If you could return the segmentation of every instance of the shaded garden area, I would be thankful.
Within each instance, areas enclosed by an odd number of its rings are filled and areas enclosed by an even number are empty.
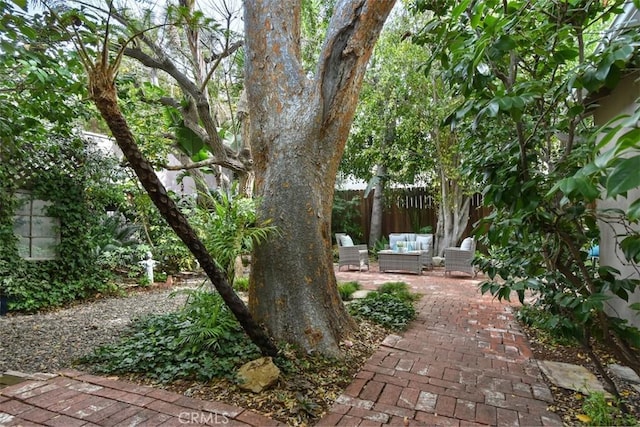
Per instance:
[[[384,333],[357,320],[367,313],[388,328],[400,325],[382,314],[397,311],[410,320],[412,310],[387,295],[344,305],[347,292],[335,276],[333,235],[345,231],[368,245],[372,264],[388,233],[431,229],[438,255],[473,233],[479,245],[473,263],[484,274],[478,290],[500,300],[517,299],[531,308],[520,320],[578,343],[617,404],[625,398],[604,367],[602,357],[611,357],[640,373],[640,333],[637,320],[640,249],[638,61],[638,1],[504,3],[463,1],[458,3],[354,1],[333,2],[221,2],[216,11],[202,10],[193,2],[164,5],[161,12],[116,5],[43,2],[35,9],[21,1],[0,1],[0,41],[4,55],[0,61],[0,289],[4,312],[36,313],[130,292],[129,287],[152,287],[142,261],[154,264],[155,281],[169,286],[186,271],[205,274],[211,286],[207,293],[190,292],[188,304],[173,313],[132,322],[133,339],[96,355],[92,362],[106,372],[131,373],[162,382],[232,380],[240,360],[270,356],[288,376],[323,370],[324,362],[345,357],[353,335],[374,342]],[[349,201],[338,192],[345,176],[365,184],[361,202]],[[291,410],[304,420],[315,420],[317,408],[302,395]],[[429,197],[396,197],[393,188],[428,188]],[[370,347],[336,375],[347,378]],[[430,207],[429,219],[419,218],[415,207],[427,201]],[[99,148],[86,131],[104,134],[105,148]],[[388,215],[393,205],[408,214],[402,222]],[[601,251],[597,264],[588,252],[596,245]]]

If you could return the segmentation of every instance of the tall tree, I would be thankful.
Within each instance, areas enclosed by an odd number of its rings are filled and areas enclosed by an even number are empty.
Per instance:
[[[277,348],[264,328],[254,320],[244,303],[234,291],[225,276],[203,244],[158,177],[152,165],[143,154],[119,105],[116,78],[125,52],[164,71],[173,77],[187,96],[182,110],[185,123],[191,119],[199,122],[184,126],[209,146],[219,164],[241,170],[246,169],[246,163],[239,158],[238,154],[223,144],[217,132],[217,122],[211,111],[205,85],[198,85],[186,76],[155,42],[139,28],[137,22],[127,19],[122,13],[110,8],[106,12],[106,21],[104,27],[98,26],[78,10],[65,11],[57,16],[60,25],[66,33],[71,32],[80,58],[88,75],[88,92],[131,167],[163,217],[193,254],[243,328],[264,354],[273,356],[277,354]],[[133,33],[128,40],[112,40],[112,18],[126,24]],[[178,16],[183,19],[193,18],[192,10],[188,8],[179,9]],[[140,39],[152,52],[145,52],[133,40]],[[101,38],[95,39],[95,31],[101,28],[105,31]],[[205,130],[199,129],[200,122]]]
[[[336,175],[353,118],[364,73],[374,45],[386,19],[395,2],[372,0],[337,0],[328,28],[317,66],[312,74],[306,74],[301,61],[301,2],[289,0],[246,0],[245,5],[246,70],[246,86],[251,120],[251,140],[256,176],[257,194],[263,201],[259,213],[262,218],[271,218],[282,232],[282,237],[258,247],[254,254],[250,291],[250,307],[257,319],[265,324],[275,337],[296,343],[309,352],[316,351],[326,354],[339,354],[339,342],[354,326],[338,295],[331,254],[331,212]]]
[[[168,50],[159,42],[176,36],[177,27],[190,31],[213,23],[192,8],[193,2],[182,3],[170,13],[162,26],[170,29],[161,37],[151,34],[149,21],[133,19],[126,10],[116,10],[110,2],[106,13],[82,10],[68,10],[60,15],[60,23],[74,38],[89,75],[89,93],[113,135],[159,211],[194,254],[244,328],[265,353],[274,354],[275,348],[260,324],[264,324],[274,338],[295,343],[305,350],[339,355],[339,342],[354,326],[338,295],[331,254],[330,220],[334,181],[352,120],[364,72],[375,42],[395,1],[345,0],[336,3],[314,73],[309,73],[301,61],[301,1],[245,1],[246,88],[249,123],[249,137],[253,154],[235,150],[222,143],[206,86],[211,69],[202,82],[188,75],[193,58],[176,62],[181,49]],[[190,137],[208,146],[213,156],[208,162],[242,173],[255,166],[257,195],[263,200],[259,213],[261,219],[269,220],[282,231],[281,237],[257,248],[253,258],[250,300],[252,316],[232,289],[157,178],[152,166],[143,156],[119,104],[116,82],[123,55],[129,56],[175,80],[183,97],[163,101],[181,116],[180,129]],[[225,45],[209,57],[212,66],[239,46]],[[193,35],[185,39],[197,43]]]
[[[381,237],[382,210],[384,203],[384,191],[388,184],[428,185],[435,194],[439,212],[435,235],[436,253],[441,253],[446,247],[456,243],[467,225],[469,217],[469,188],[460,170],[464,153],[456,133],[449,130],[442,122],[460,103],[442,83],[441,79],[425,76],[422,67],[431,57],[430,51],[414,43],[412,35],[417,33],[425,22],[424,18],[409,15],[405,10],[398,10],[387,24],[379,42],[377,43],[371,65],[367,71],[355,120],[341,166],[342,171],[370,182],[370,187],[375,186],[372,209],[369,245],[373,246]]]

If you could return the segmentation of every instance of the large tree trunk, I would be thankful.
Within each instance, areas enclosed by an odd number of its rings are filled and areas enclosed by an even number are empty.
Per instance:
[[[89,70],[90,94],[98,109],[108,125],[114,138],[138,177],[141,183],[164,218],[193,254],[243,328],[264,354],[273,356],[277,355],[277,349],[264,329],[256,323],[245,305],[233,290],[223,274],[216,266],[214,261],[184,216],[173,201],[168,195],[163,185],[159,180],[152,166],[144,157],[138,148],[130,129],[117,103],[116,90],[110,70],[103,64],[99,63],[93,70]]]
[[[309,79],[301,64],[300,27],[300,0],[245,0],[246,84],[250,114],[250,138],[256,174],[256,195],[263,200],[258,213],[262,219],[271,219],[281,232],[280,236],[258,247],[254,252],[250,291],[250,308],[257,319],[265,324],[275,338],[296,344],[306,351],[339,356],[339,341],[354,328],[354,324],[344,307],[338,294],[331,253],[331,212],[336,174],[353,118],[364,72],[374,44],[395,1],[363,0],[337,2],[315,77]]]

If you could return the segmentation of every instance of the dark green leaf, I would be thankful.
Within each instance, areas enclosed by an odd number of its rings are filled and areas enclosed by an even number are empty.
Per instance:
[[[517,44],[513,38],[507,35],[502,35],[492,46],[493,48],[504,53],[512,50],[516,48]]]
[[[626,213],[630,221],[636,221],[640,219],[640,199],[637,199],[631,203],[627,209]]]
[[[635,156],[630,158],[621,159],[614,168],[607,179],[606,183],[607,195],[609,197],[615,197],[640,186],[640,160],[640,156]]]
[[[620,246],[627,260],[632,261],[636,263],[640,261],[640,236],[636,235],[629,235],[620,242]]]

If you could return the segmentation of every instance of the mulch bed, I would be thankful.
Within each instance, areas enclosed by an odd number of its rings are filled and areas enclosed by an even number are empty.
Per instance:
[[[602,384],[606,384],[597,370],[592,360],[580,345],[563,343],[550,339],[549,335],[537,329],[522,325],[524,330],[528,337],[535,359],[568,363],[582,366],[586,368],[598,378]],[[587,397],[581,393],[555,386],[549,379],[545,378],[554,398],[554,403],[549,409],[558,414],[566,425],[574,426],[579,425],[592,425],[583,421],[585,413],[583,406]],[[630,415],[640,422],[640,393],[629,382],[609,373],[619,392],[623,402]],[[623,364],[603,346],[596,343],[594,348],[604,366],[611,364]],[[628,420],[624,418],[624,414],[620,411],[614,418],[616,422],[612,425],[629,425]],[[621,407],[612,401],[611,407]]]

